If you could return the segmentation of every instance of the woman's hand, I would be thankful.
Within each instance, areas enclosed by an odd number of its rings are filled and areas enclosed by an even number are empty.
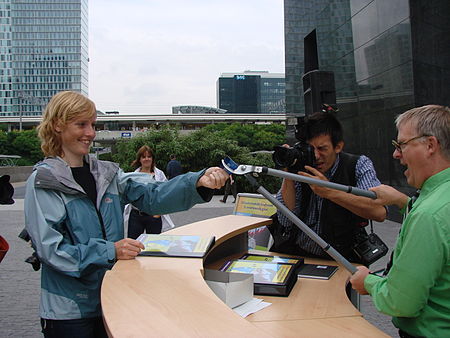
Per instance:
[[[126,238],[114,243],[115,247],[116,255],[116,260],[123,259],[121,260],[126,260],[135,258],[140,252],[143,248],[144,250],[144,245],[140,242],[136,240],[130,238]]]
[[[206,170],[203,176],[201,176],[197,183],[196,187],[201,187],[201,186],[212,189],[218,189],[225,185],[226,180],[228,179],[229,175],[226,171],[218,167],[211,167]]]

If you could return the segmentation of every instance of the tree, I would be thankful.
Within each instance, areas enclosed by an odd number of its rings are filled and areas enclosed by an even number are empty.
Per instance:
[[[17,165],[33,165],[37,162],[43,159],[43,154],[40,148],[40,140],[38,139],[36,129],[31,129],[33,130],[29,130],[6,132],[0,131],[0,153],[8,155],[18,155],[23,157],[17,161]]]
[[[237,141],[231,140],[223,134],[203,128],[188,135],[180,135],[178,130],[167,127],[161,129],[152,129],[145,133],[128,140],[121,140],[116,147],[118,151],[113,157],[125,171],[132,171],[130,164],[135,158],[137,150],[143,145],[148,145],[155,151],[156,165],[159,169],[165,170],[165,164],[168,162],[170,154],[174,153],[182,164],[184,171],[197,171],[209,167],[221,165],[221,161],[225,156],[229,156],[238,163],[273,167],[273,161],[270,153],[252,155],[247,147],[239,146]],[[269,191],[274,193],[280,188],[281,180],[273,177],[266,176],[258,180]],[[251,187],[244,177],[237,178],[239,191],[244,192],[254,192],[255,188]]]
[[[251,151],[267,150],[269,151],[273,150],[273,147],[285,143],[285,126],[278,124],[259,125],[253,124],[245,124],[235,123],[231,124],[221,123],[216,124],[212,124],[205,127],[202,130],[208,131],[221,135],[230,140],[237,141],[238,145],[247,147]]]
[[[144,145],[150,146],[154,150],[156,161],[156,166],[161,169],[165,169],[165,165],[168,161],[171,153],[179,154],[182,144],[178,130],[170,127],[164,127],[161,129],[152,129],[129,140],[121,140],[117,143],[116,148],[117,152],[113,156],[113,160],[119,163],[122,168],[126,171],[132,171],[131,162],[135,159],[137,150]]]
[[[4,133],[6,132],[0,130],[0,154],[8,154],[7,143],[7,133]]]

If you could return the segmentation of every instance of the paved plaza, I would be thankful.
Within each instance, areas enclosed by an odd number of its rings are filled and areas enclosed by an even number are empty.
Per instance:
[[[40,282],[40,273],[33,270],[31,266],[23,261],[32,253],[31,247],[17,236],[24,226],[23,203],[23,183],[15,183],[15,205],[0,205],[0,233],[10,243],[10,249],[0,265],[0,324],[1,330],[0,337],[43,337],[40,331],[38,306],[39,302]],[[206,219],[231,214],[234,206],[231,202],[226,204],[220,203],[219,199],[223,196],[215,196],[210,203],[196,206],[188,211],[172,214],[172,218],[175,224],[179,226]],[[361,296],[361,311],[367,320],[392,337],[398,337],[397,331],[391,323],[390,317],[380,314],[374,309],[369,296]],[[375,231],[386,243],[392,249],[401,224],[389,221],[382,223],[374,223]],[[389,257],[389,253],[372,266],[374,270],[384,267]]]

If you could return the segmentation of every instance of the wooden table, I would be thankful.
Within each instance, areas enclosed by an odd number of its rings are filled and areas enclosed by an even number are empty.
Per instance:
[[[270,219],[245,216],[228,215],[194,223],[171,230],[169,234],[215,236],[216,244],[204,259],[192,258],[139,257],[134,260],[118,261],[112,270],[107,272],[102,283],[101,297],[104,319],[110,335],[116,337],[291,337],[389,337],[366,321],[345,295],[345,287],[350,274],[341,266],[330,280],[299,279],[288,297],[255,296],[273,304],[268,307],[243,319],[236,314],[214,294],[203,279],[203,268],[217,266],[227,259],[241,255],[248,250],[247,231],[271,223]],[[329,261],[321,261],[327,264],[337,264]]]

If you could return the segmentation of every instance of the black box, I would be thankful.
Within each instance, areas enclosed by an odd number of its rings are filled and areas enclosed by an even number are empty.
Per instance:
[[[287,297],[291,291],[297,280],[297,272],[294,264],[262,261],[240,260],[233,260],[225,263],[220,270],[229,272],[246,273],[253,274],[254,278],[254,294],[259,295],[282,296]]]

